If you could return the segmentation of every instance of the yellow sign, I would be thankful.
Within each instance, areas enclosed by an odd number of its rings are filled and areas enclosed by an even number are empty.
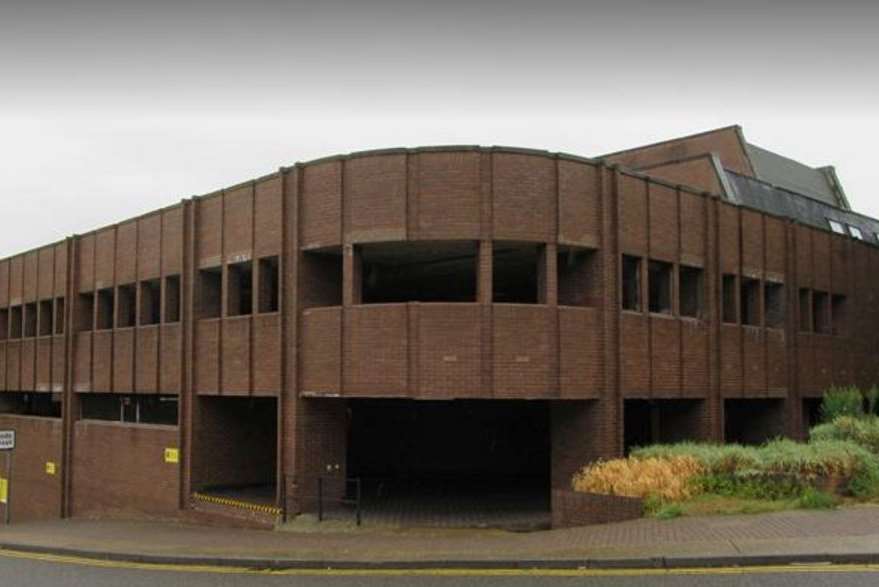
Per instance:
[[[51,475],[55,475],[56,473],[56,463],[54,462],[48,461],[50,462],[46,462],[45,468],[46,474]]]
[[[8,495],[8,481],[4,478],[0,478],[0,503],[5,504],[7,503]]]
[[[175,448],[166,448],[164,451],[164,461],[167,463],[179,463],[179,449]]]

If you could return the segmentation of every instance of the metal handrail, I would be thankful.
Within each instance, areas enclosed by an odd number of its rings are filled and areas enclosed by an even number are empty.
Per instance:
[[[345,485],[343,495],[347,493],[348,485],[352,483],[355,487],[355,498],[352,500],[343,498],[338,501],[343,504],[351,504],[355,505],[356,517],[356,525],[361,527],[362,521],[362,479],[358,477],[356,478],[345,478],[342,480]],[[332,477],[318,476],[317,481],[318,509],[318,521],[322,523],[324,516],[324,479],[331,479],[334,481],[339,481],[339,477]]]

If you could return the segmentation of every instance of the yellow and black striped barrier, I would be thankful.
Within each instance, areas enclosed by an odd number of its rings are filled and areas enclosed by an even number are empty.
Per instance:
[[[236,508],[259,513],[262,513],[274,516],[280,516],[282,512],[280,508],[274,506],[252,503],[225,497],[215,496],[196,492],[192,494],[192,498],[198,501]]]

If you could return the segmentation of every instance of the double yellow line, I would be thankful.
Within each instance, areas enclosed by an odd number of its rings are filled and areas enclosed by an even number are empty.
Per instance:
[[[0,558],[19,559],[57,564],[74,565],[99,568],[169,572],[244,575],[317,576],[388,576],[495,577],[529,576],[542,577],[608,577],[698,575],[706,576],[764,574],[787,574],[810,573],[828,574],[849,573],[879,573],[879,564],[823,564],[662,569],[467,569],[463,568],[409,569],[294,569],[262,569],[245,567],[177,564],[147,563],[105,560],[71,556],[35,553],[3,549],[0,553]]]

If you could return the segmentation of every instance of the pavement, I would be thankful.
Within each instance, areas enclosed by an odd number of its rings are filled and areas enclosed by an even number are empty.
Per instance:
[[[202,565],[270,569],[372,568],[376,569],[457,568],[461,569],[584,568],[677,568],[822,563],[879,564],[879,506],[865,505],[826,511],[789,511],[766,514],[686,517],[670,520],[643,519],[606,525],[533,532],[469,529],[463,530],[418,528],[396,529],[318,524],[305,519],[278,530],[232,529],[164,521],[76,519],[14,524],[0,529],[0,550],[15,551],[144,563]]]

